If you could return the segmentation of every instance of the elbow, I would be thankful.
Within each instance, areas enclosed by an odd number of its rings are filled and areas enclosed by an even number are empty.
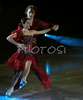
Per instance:
[[[9,35],[6,39],[7,40],[9,41],[10,39]]]
[[[8,38],[7,36],[6,40],[10,39]]]

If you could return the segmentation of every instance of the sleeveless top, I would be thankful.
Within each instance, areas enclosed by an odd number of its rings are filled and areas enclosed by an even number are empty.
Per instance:
[[[17,52],[21,54],[27,55],[25,54],[29,55],[33,55],[32,54],[31,52],[33,43],[37,42],[36,41],[33,37],[33,36],[24,35],[21,30],[16,30],[11,33],[12,34],[17,33],[17,37],[15,38],[13,38],[13,40],[19,43],[23,43],[25,46],[25,50],[22,50],[22,48],[18,48]]]

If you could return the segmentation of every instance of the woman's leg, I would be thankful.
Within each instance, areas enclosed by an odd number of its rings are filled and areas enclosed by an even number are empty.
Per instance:
[[[32,61],[28,60],[25,64],[25,68],[23,72],[23,76],[21,77],[27,77],[30,71],[30,66],[31,68]]]
[[[14,76],[12,81],[11,86],[6,93],[6,96],[10,96],[13,92],[14,91],[14,87],[16,84],[18,80],[22,73],[22,71],[20,72],[16,72],[15,76]]]
[[[22,78],[20,82],[20,87],[21,89],[24,85],[28,84],[27,83],[26,79],[30,71],[30,66],[31,68],[32,61],[28,60],[25,64],[25,69],[24,69]]]
[[[22,79],[24,79],[25,81],[25,83],[20,79],[17,80],[19,80],[18,84],[15,85],[14,90],[18,89],[19,87],[19,89],[23,87],[25,85],[26,85],[27,82],[26,82],[26,78],[28,75],[30,71],[30,66],[31,68],[32,61],[28,60],[25,64],[25,70],[24,68]],[[20,80],[21,80],[21,81],[20,82]],[[17,86],[16,87],[16,85],[17,85]]]
[[[18,80],[22,73],[22,71],[20,72],[16,72],[15,76],[13,78],[11,85],[11,87],[14,87],[16,84]]]
[[[19,89],[20,86],[21,76],[20,76],[15,86],[14,85],[14,90],[15,92],[18,88]],[[15,71],[14,76],[16,73]]]

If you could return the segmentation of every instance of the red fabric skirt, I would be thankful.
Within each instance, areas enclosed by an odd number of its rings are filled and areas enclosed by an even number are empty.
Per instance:
[[[34,56],[30,55],[24,55],[17,52],[13,54],[8,60],[5,64],[9,67],[10,67],[15,71],[19,72],[24,70],[25,69],[25,65],[26,61],[30,60],[31,62],[32,60],[32,64],[31,69],[35,72],[33,73],[38,73],[39,76],[41,80],[41,84],[44,85],[45,90],[46,89],[50,88],[51,84],[50,79],[49,81],[50,75],[46,75],[48,74],[43,71],[42,70],[41,68],[37,66]]]

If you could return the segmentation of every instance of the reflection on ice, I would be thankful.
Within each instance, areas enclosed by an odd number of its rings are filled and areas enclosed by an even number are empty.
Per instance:
[[[5,96],[0,96],[0,100],[33,100],[31,99],[24,99],[12,97],[13,98]]]
[[[50,73],[48,61],[46,64],[46,71],[48,75]]]

